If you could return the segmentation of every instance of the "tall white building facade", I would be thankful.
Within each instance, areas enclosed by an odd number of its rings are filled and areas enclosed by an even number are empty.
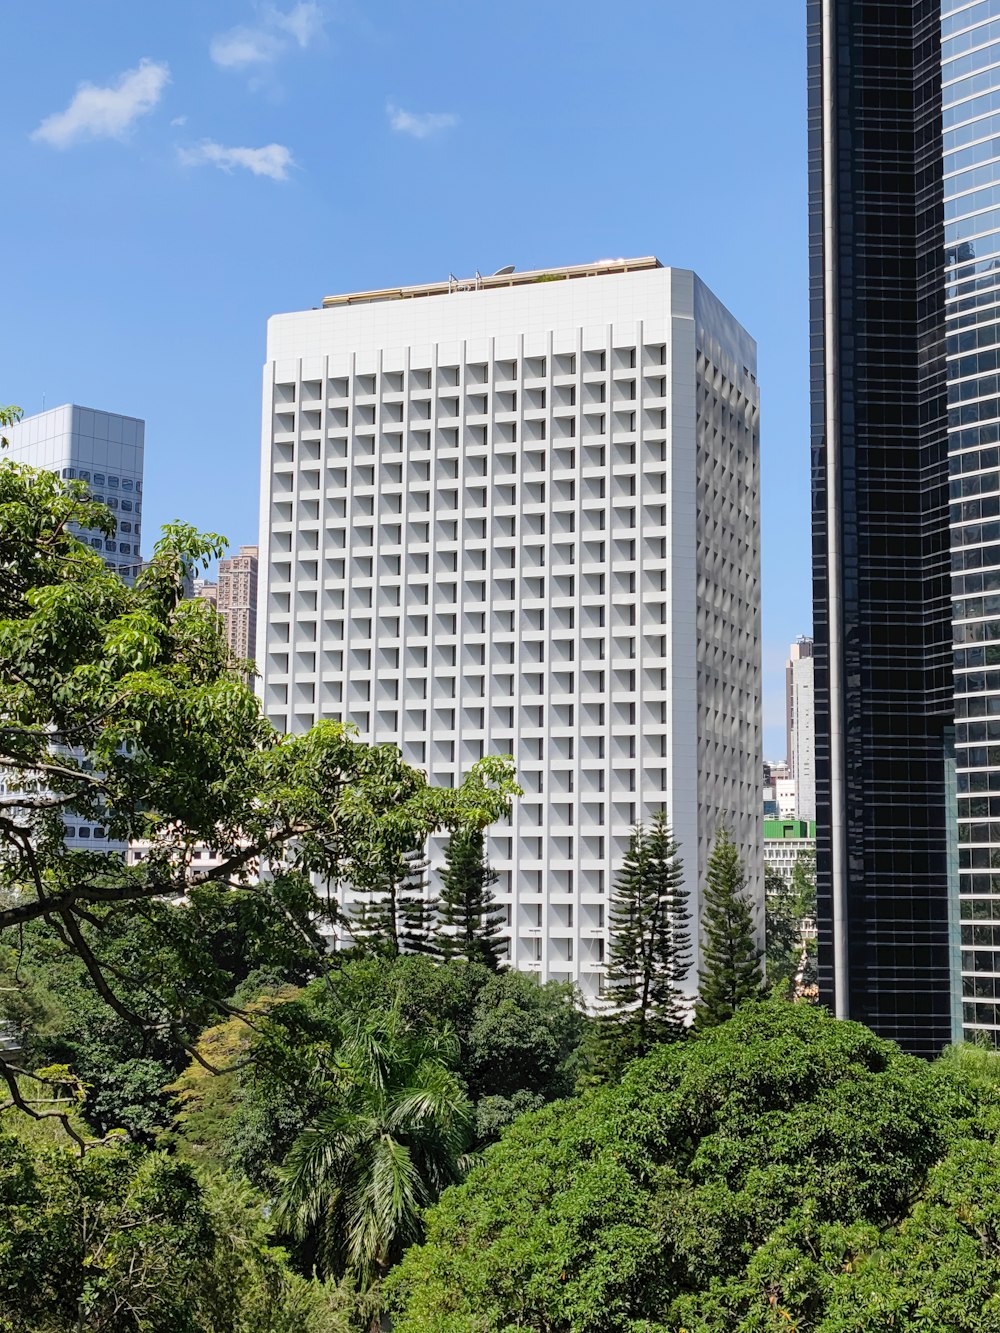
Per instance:
[[[65,479],[80,479],[88,484],[92,497],[109,506],[118,522],[113,539],[91,530],[79,531],[80,538],[101,554],[107,564],[129,582],[140,570],[144,441],[144,420],[68,404],[27,417],[2,432],[9,442],[7,453],[14,461],[55,472]],[[125,852],[125,843],[108,839],[102,824],[72,816],[66,818],[67,844],[72,849]]]
[[[786,670],[787,740],[787,759],[789,774],[795,785],[795,808],[792,814],[801,820],[816,821],[814,672],[813,639],[800,637],[790,647]]]
[[[524,791],[507,826],[493,828],[488,847],[508,916],[511,962],[549,979],[574,979],[590,995],[602,989],[609,895],[634,823],[664,805],[679,840],[694,914],[716,824],[727,821],[746,858],[749,882],[762,913],[758,420],[755,343],[696,276],[647,258],[328,298],[323,308],[270,319],[264,392],[258,666],[266,711],[276,728],[301,731],[323,717],[351,720],[367,740],[393,743],[435,783],[452,784],[483,754],[513,754]]]

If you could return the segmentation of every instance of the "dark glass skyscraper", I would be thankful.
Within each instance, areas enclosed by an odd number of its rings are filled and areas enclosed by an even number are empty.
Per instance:
[[[809,0],[812,451],[816,680],[819,954],[821,996],[842,1015],[861,1020],[915,1053],[934,1054],[953,1038],[953,981],[957,965],[952,637],[950,591],[941,52],[941,0],[875,4],[852,0]]]

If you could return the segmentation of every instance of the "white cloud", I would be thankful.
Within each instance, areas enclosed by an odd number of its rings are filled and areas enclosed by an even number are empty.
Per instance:
[[[389,103],[386,108],[391,128],[397,132],[406,134],[419,139],[427,138],[457,125],[460,118],[454,113],[416,113],[405,110]]]
[[[322,30],[324,19],[323,13],[319,3],[298,3],[286,14],[276,10],[269,11],[272,23],[281,30],[288,32],[303,50]]]
[[[168,64],[143,59],[135,69],[125,71],[114,86],[100,87],[87,83],[81,83],[67,108],[44,119],[31,136],[58,148],[66,148],[85,138],[124,138],[136,119],[152,110],[157,104],[170,77]]]
[[[214,63],[224,68],[244,68],[270,64],[290,48],[293,42],[304,50],[321,33],[324,21],[324,15],[320,5],[308,1],[294,5],[288,12],[269,6],[261,10],[259,23],[252,26],[238,26],[213,38],[210,47],[210,55]]]
[[[209,48],[212,61],[223,68],[244,68],[250,66],[269,63],[274,60],[286,44],[276,35],[260,30],[239,27],[214,37]]]
[[[242,167],[259,176],[266,176],[277,181],[288,179],[288,169],[295,163],[290,150],[284,145],[273,143],[259,148],[239,147],[228,147],[212,141],[205,141],[195,148],[179,150],[180,161],[186,166],[213,165],[229,173],[236,167]]]
[[[169,123],[171,127],[181,127],[186,125],[188,117],[185,115],[180,115],[173,118]]]

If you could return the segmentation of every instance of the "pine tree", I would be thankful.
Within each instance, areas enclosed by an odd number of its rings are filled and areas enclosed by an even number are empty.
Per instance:
[[[506,924],[505,912],[496,905],[492,887],[499,878],[490,866],[486,855],[484,833],[478,828],[462,827],[453,831],[446,848],[436,935],[436,948],[445,959],[460,958],[484,964],[494,970],[498,969],[504,952],[501,934]]]
[[[433,952],[433,943],[435,906],[427,897],[427,860],[422,852],[406,854],[395,859],[385,868],[379,879],[368,887],[364,897],[356,904],[351,915],[350,928],[353,939],[368,951],[393,957],[405,952]]]
[[[437,905],[428,895],[428,879],[429,863],[425,854],[408,859],[406,877],[398,885],[396,899],[399,943],[402,952],[432,954],[438,953],[435,928]]]
[[[691,965],[688,907],[681,860],[664,811],[655,812],[650,829],[637,825],[613,889],[609,914],[609,945],[604,996],[608,1006],[599,1023],[600,1051],[598,1062],[608,1074],[615,1074],[630,1060],[646,1054],[656,1043],[680,1039],[684,1030],[685,1003],[680,987]]]
[[[701,924],[702,946],[702,966],[699,972],[699,995],[695,1008],[694,1028],[700,1031],[728,1021],[742,1003],[762,997],[763,981],[751,907],[747,897],[744,869],[738,850],[726,826],[721,826],[717,831],[708,865]]]

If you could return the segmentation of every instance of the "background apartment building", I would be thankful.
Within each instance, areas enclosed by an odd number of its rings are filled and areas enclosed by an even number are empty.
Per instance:
[[[591,995],[602,986],[608,895],[635,822],[664,804],[682,848],[694,914],[712,834],[725,817],[743,851],[759,907],[762,903],[758,440],[755,343],[695,275],[646,258],[327,298],[322,309],[276,316],[269,321],[263,400],[262,539],[258,657],[265,709],[276,727],[300,732],[322,717],[348,719],[369,741],[394,743],[436,783],[453,784],[483,754],[513,754],[525,795],[488,841],[509,923],[511,960],[545,978],[574,979]]]
[[[258,546],[240,546],[238,555],[220,559],[216,581],[195,580],[194,594],[211,602],[221,615],[227,641],[234,657],[240,660],[253,660],[256,650],[258,581]]]

